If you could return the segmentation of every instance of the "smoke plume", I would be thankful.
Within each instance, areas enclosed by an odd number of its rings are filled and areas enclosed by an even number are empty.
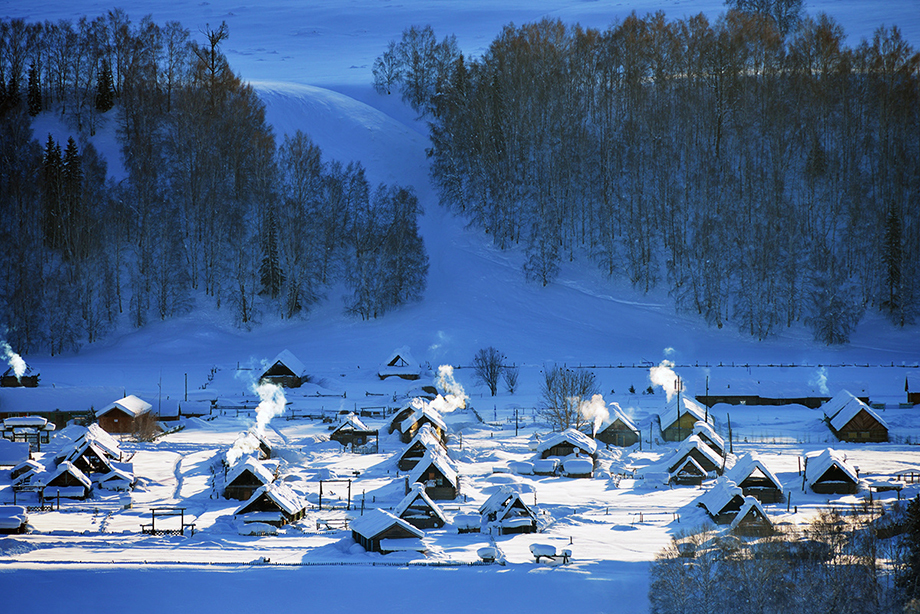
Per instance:
[[[440,388],[445,391],[445,395],[439,395],[435,400],[430,403],[430,406],[443,414],[452,411],[465,408],[467,403],[468,398],[462,386],[454,379],[452,366],[448,365],[441,365],[438,369],[437,383]]]
[[[601,394],[595,394],[591,399],[582,401],[579,407],[579,412],[584,419],[592,424],[592,436],[596,434],[604,422],[609,419],[609,413],[603,398]]]
[[[4,340],[0,340],[0,352],[11,368],[16,378],[20,380],[27,370],[27,366],[25,362],[18,354],[14,352],[9,344]]]
[[[829,396],[829,390],[827,386],[827,372],[826,368],[822,366],[816,370],[812,377],[809,381],[809,385],[817,387],[822,395]]]
[[[254,391],[260,397],[260,402],[256,409],[256,430],[259,435],[263,435],[266,427],[273,418],[283,413],[286,403],[286,399],[283,390],[279,385],[272,383],[265,382],[254,386]]]
[[[661,387],[666,392],[668,402],[678,393],[683,389],[683,387],[680,379],[673,369],[674,365],[672,361],[665,359],[656,367],[651,368],[649,374],[649,378],[653,385]]]

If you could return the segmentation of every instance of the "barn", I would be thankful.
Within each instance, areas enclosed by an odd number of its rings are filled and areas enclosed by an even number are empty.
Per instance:
[[[270,363],[269,367],[261,374],[259,379],[260,383],[272,383],[282,387],[291,388],[299,388],[306,380],[306,369],[303,363],[292,354],[289,350],[285,349],[276,356]]]
[[[725,476],[736,483],[742,490],[745,496],[753,496],[762,503],[778,503],[784,501],[783,487],[776,475],[764,464],[756,454],[750,453],[740,458],[735,465]]]
[[[427,495],[421,484],[415,482],[412,486],[410,491],[396,507],[393,514],[420,530],[442,528],[448,521],[440,507]]]
[[[844,456],[832,449],[826,449],[820,452],[807,454],[805,458],[805,483],[817,494],[855,494],[859,488],[859,480],[857,470],[849,464]]]
[[[538,526],[535,513],[523,502],[520,493],[506,485],[501,487],[482,504],[479,509],[483,524],[496,528],[499,535],[533,533],[537,532]]]
[[[129,395],[121,399],[113,402],[96,412],[96,418],[101,428],[110,433],[123,434],[134,433],[148,426],[155,420],[150,413],[151,405],[134,395]]]
[[[617,407],[611,405],[610,410],[610,423],[604,427],[596,434],[595,438],[608,446],[629,447],[639,442],[641,436],[640,431],[637,425]]]
[[[382,509],[374,509],[351,522],[352,538],[369,552],[378,552],[386,555],[391,552],[408,551],[424,552],[426,548],[421,540],[424,535],[421,530],[413,526],[407,522]]]
[[[683,440],[691,435],[697,422],[712,423],[712,418],[704,407],[681,392],[668,402],[663,410],[659,415],[660,419],[662,437],[666,441],[674,442]]]
[[[408,476],[408,484],[422,483],[428,496],[435,500],[451,500],[456,498],[460,492],[459,477],[449,458],[442,453],[429,450],[416,465]]]
[[[248,500],[256,490],[274,481],[274,475],[260,462],[252,457],[248,457],[230,468],[226,476],[223,496],[227,499]]]
[[[888,426],[882,418],[868,405],[846,390],[842,390],[829,401],[822,406],[826,420],[831,430],[841,441],[856,442],[888,442]]]

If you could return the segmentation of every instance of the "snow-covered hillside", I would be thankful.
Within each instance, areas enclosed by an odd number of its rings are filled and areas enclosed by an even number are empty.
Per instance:
[[[413,186],[426,213],[420,221],[431,263],[424,302],[367,323],[344,315],[338,297],[332,296],[305,320],[264,321],[249,332],[236,329],[224,313],[203,312],[118,333],[73,355],[24,357],[41,376],[41,404],[100,407],[119,390],[167,405],[206,384],[216,369],[214,388],[230,398],[253,398],[247,382],[234,377],[248,367],[257,368],[287,347],[298,356],[318,383],[304,392],[339,396],[295,399],[300,410],[326,412],[370,406],[405,390],[406,385],[378,382],[375,369],[395,348],[408,345],[422,364],[468,366],[476,350],[492,344],[522,368],[519,392],[491,398],[467,368],[455,371],[485,423],[455,424],[464,444],[451,443],[470,497],[448,513],[468,513],[500,484],[511,483],[534,495],[553,523],[538,539],[505,539],[507,567],[385,568],[324,566],[315,568],[249,567],[247,563],[265,558],[275,563],[366,563],[392,560],[350,551],[350,536],[307,530],[270,537],[242,537],[229,525],[234,506],[208,494],[209,462],[253,422],[250,414],[221,416],[213,422],[189,421],[186,429],[152,444],[130,444],[136,471],[145,480],[134,510],[122,510],[118,497],[34,516],[35,536],[0,537],[0,591],[11,612],[55,611],[81,603],[97,611],[242,611],[268,604],[320,611],[403,611],[410,598],[438,597],[424,606],[440,612],[570,610],[647,612],[648,563],[673,534],[705,520],[694,504],[697,488],[648,490],[626,480],[615,488],[609,473],[654,468],[671,448],[603,452],[604,479],[576,480],[505,473],[509,463],[531,461],[530,436],[548,428],[532,419],[543,367],[559,364],[594,366],[606,402],[616,401],[644,427],[664,403],[663,394],[645,395],[650,366],[670,358],[691,393],[731,382],[839,388],[861,385],[887,407],[884,414],[899,442],[917,441],[920,425],[912,410],[902,409],[905,376],[920,362],[920,328],[897,329],[868,313],[846,347],[818,346],[800,325],[762,343],[732,329],[711,329],[692,314],[677,314],[665,292],[639,293],[626,283],[607,280],[591,266],[565,263],[557,282],[545,288],[523,281],[521,254],[496,250],[489,240],[440,208],[428,179],[425,126],[396,96],[378,96],[370,85],[373,59],[410,24],[431,24],[439,36],[455,34],[465,55],[479,55],[505,24],[531,22],[545,16],[602,28],[634,11],[664,11],[670,18],[705,12],[712,20],[724,9],[721,1],[526,2],[357,0],[353,2],[276,0],[248,5],[220,2],[133,0],[119,3],[135,22],[148,13],[160,24],[175,19],[194,32],[226,20],[231,32],[224,48],[233,68],[261,94],[277,137],[302,129],[320,145],[326,159],[361,160],[371,181]],[[358,487],[390,508],[397,503],[391,454],[399,444],[389,436],[380,455],[340,455],[322,422],[279,418],[273,423],[287,453],[288,475],[312,497],[320,469],[343,475],[360,470]],[[833,444],[817,410],[719,406],[713,409],[725,437],[729,413],[737,442],[735,453],[758,450],[787,484],[801,486],[795,463],[802,454]],[[920,14],[914,1],[811,0],[808,12],[827,11],[844,26],[852,46],[881,25],[899,25],[909,43],[920,46]],[[841,446],[866,473],[888,476],[920,465],[920,452],[905,442],[871,447]],[[106,3],[0,0],[0,15],[38,21],[93,17],[111,8]],[[137,525],[149,519],[149,505],[187,505],[202,531],[193,538],[140,538]],[[435,536],[433,560],[472,562],[487,537],[469,538],[446,531]],[[573,549],[576,563],[560,569],[534,565],[527,546],[535,541]],[[827,499],[802,493],[801,514],[787,517],[783,505],[768,509],[777,517],[800,523]],[[64,142],[67,129],[46,117],[39,120],[35,136],[51,131]],[[118,154],[111,127],[97,136],[97,146],[111,157]],[[30,404],[26,391],[0,395],[0,404]],[[524,431],[514,436],[515,409],[524,417]],[[0,503],[9,500],[6,477],[0,484]],[[311,530],[318,513],[301,525]]]

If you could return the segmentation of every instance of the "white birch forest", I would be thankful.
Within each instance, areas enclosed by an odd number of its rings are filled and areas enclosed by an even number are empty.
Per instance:
[[[630,17],[602,32],[552,20],[504,28],[480,58],[463,58],[452,36],[438,40],[430,27],[410,27],[377,58],[374,67],[375,86],[382,95],[399,94],[431,123],[431,171],[443,204],[489,235],[498,247],[525,251],[524,276],[544,285],[552,283],[563,261],[592,261],[610,277],[625,278],[643,292],[664,285],[679,310],[695,313],[714,327],[732,326],[760,340],[799,322],[810,328],[819,343],[844,344],[867,310],[879,310],[897,327],[913,322],[920,304],[920,57],[894,27],[877,29],[872,39],[847,48],[841,27],[825,14],[793,20],[784,15],[730,10],[713,24],[703,15],[671,21],[662,13]]]
[[[277,144],[257,93],[234,74],[220,48],[230,34],[225,24],[203,30],[207,43],[197,45],[179,22],[159,26],[148,16],[136,22],[117,8],[99,19],[37,23],[6,19],[0,22],[0,243],[3,265],[0,275],[0,327],[9,343],[22,352],[64,352],[104,337],[123,319],[139,328],[152,319],[166,319],[205,305],[231,311],[237,324],[246,328],[266,317],[301,318],[334,287],[346,287],[344,310],[360,318],[375,318],[423,296],[429,261],[416,223],[421,210],[412,188],[369,184],[361,165],[326,161],[308,135],[297,132]],[[102,121],[115,123],[128,178],[117,183],[107,178],[106,162],[85,138],[94,134]],[[57,113],[79,137],[58,144],[50,135],[32,134],[32,118],[42,113]]]

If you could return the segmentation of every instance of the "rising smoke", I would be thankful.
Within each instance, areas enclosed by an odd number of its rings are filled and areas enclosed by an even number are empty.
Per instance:
[[[817,369],[809,381],[809,385],[817,387],[822,395],[829,396],[829,390],[827,384],[828,381],[826,368],[822,366]]]
[[[466,407],[468,398],[462,386],[454,379],[453,372],[453,367],[449,365],[443,365],[438,368],[437,384],[440,388],[445,391],[445,395],[439,395],[435,400],[430,403],[431,407],[441,413],[448,413],[457,409],[462,409]]]
[[[18,354],[14,352],[9,344],[4,340],[0,340],[0,352],[11,368],[16,378],[20,380],[27,370],[27,366],[25,362]]]
[[[684,389],[680,379],[673,369],[675,362],[665,359],[657,367],[650,367],[649,378],[653,385],[661,387],[666,392],[668,402],[678,393]]]
[[[231,448],[227,453],[227,461],[232,466],[244,456],[258,451],[260,444],[260,437],[264,436],[265,430],[273,418],[282,414],[286,405],[286,399],[282,387],[276,384],[267,382],[252,383],[252,391],[259,396],[260,401],[256,409],[256,424],[246,432],[241,433],[234,442]]]
[[[604,422],[609,419],[609,413],[605,402],[601,394],[595,394],[591,399],[582,401],[579,407],[579,412],[586,421],[592,424],[592,436],[596,435],[598,431]]]

